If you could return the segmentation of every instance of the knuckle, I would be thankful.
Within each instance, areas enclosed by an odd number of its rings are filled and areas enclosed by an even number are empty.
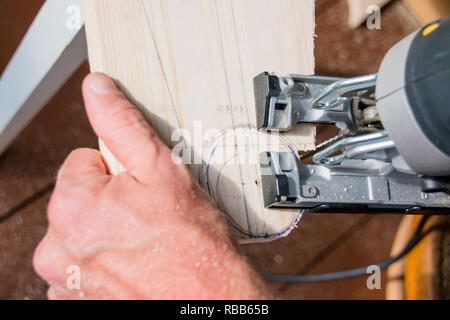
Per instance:
[[[33,264],[34,269],[38,275],[45,279],[47,278],[47,274],[48,272],[45,255],[45,238],[39,245],[36,249],[34,253],[32,262]]]
[[[47,234],[36,249],[33,256],[33,261],[32,261],[34,269],[38,275],[39,275],[48,282],[59,283],[64,281],[64,273],[63,268],[61,264],[64,260],[65,255],[59,246],[59,242],[56,242],[55,238],[50,237],[50,234]]]
[[[87,153],[90,149],[84,148],[79,148],[74,150],[69,154],[69,158],[77,158],[82,156]]]
[[[67,193],[66,191],[56,190],[53,195],[49,203],[47,210],[47,216],[50,226],[56,230],[64,233],[68,233],[76,224],[74,219],[77,219],[77,215],[73,213],[73,209],[76,204],[73,199],[73,195]],[[76,201],[81,203],[83,201]]]
[[[82,159],[91,158],[95,156],[96,157],[98,153],[98,151],[88,148],[79,148],[74,150],[69,154],[68,159],[73,159],[77,160],[78,159]]]
[[[157,137],[154,132],[150,130],[146,130],[146,132],[142,132],[138,141],[134,141],[137,149],[140,150],[145,150],[144,154],[135,152],[134,155],[137,157],[142,157],[143,155],[151,159],[144,159],[147,161],[153,161],[161,156],[161,149],[157,142]]]
[[[49,203],[47,210],[47,214],[48,220],[50,225],[55,226],[57,226],[59,221],[58,220],[59,213],[63,208],[63,200],[61,195],[59,192],[55,191],[52,196]]]
[[[71,151],[69,155],[67,157],[62,169],[67,170],[75,169],[74,168],[80,161],[84,159],[90,155],[89,149],[76,149],[72,151]]]
[[[57,179],[58,185],[61,181],[61,177],[63,177],[69,175],[75,171],[76,171],[79,164],[82,160],[87,159],[85,158],[89,156],[89,149],[78,149],[71,151],[64,162],[64,163],[58,172],[58,176]]]
[[[143,130],[147,129],[147,124],[144,118],[138,110],[126,100],[117,101],[113,107],[114,111],[111,114],[111,120],[115,125],[118,129],[126,129],[130,128],[139,130]]]

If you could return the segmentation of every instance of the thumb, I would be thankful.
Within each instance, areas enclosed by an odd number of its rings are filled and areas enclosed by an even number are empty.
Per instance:
[[[148,124],[143,116],[135,106],[131,104],[115,85],[113,81],[106,75],[99,73],[92,73],[86,77],[83,83],[83,92],[87,113],[93,129],[109,150],[119,161],[126,169],[130,173],[137,178],[145,177],[150,170],[158,155],[162,148],[166,148],[157,135]]]

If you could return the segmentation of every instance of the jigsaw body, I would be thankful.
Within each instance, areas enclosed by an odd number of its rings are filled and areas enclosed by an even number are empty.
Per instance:
[[[423,213],[446,213],[450,206],[450,19],[447,18],[430,25],[405,38],[388,52],[377,74],[348,79],[313,76],[292,75],[281,77],[265,72],[254,79],[258,130],[287,131],[299,123],[318,123],[335,124],[340,130],[340,135],[317,150],[313,157],[314,165],[307,165],[294,153],[265,152],[260,155],[261,177],[265,206],[308,209],[314,211],[343,211]]]

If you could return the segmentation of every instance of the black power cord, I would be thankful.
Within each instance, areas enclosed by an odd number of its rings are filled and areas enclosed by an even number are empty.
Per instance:
[[[320,282],[344,279],[367,275],[368,266],[342,271],[322,274],[310,275],[294,275],[274,274],[262,272],[261,274],[266,280],[290,283],[305,283]],[[388,267],[401,259],[405,256],[423,239],[426,234],[422,234],[423,229],[430,216],[424,216],[421,220],[413,235],[408,243],[402,251],[397,255],[381,262],[376,264],[381,270],[388,268]]]

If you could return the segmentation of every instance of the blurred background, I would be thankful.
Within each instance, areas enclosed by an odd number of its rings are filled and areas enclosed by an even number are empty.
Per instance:
[[[82,80],[89,71],[87,61],[72,77],[21,134],[0,158],[0,299],[45,299],[47,286],[33,271],[31,262],[34,249],[45,234],[47,226],[46,209],[58,168],[71,150],[81,147],[97,148],[97,139],[90,127],[83,106],[80,89]],[[313,215],[307,213],[288,238],[267,244],[247,245],[243,247],[251,262],[260,270],[282,273],[317,273],[341,270],[375,263],[388,257],[401,216],[392,215]],[[316,7],[316,36],[315,40],[316,74],[347,77],[376,72],[387,50],[403,38],[420,27],[423,20],[401,0],[390,1],[382,10],[381,30],[370,30],[364,25],[353,28],[349,26],[349,8],[347,0],[318,0]],[[283,297],[289,299],[384,299],[386,276],[383,272],[382,290],[368,290],[365,277],[317,284],[270,284]],[[0,73],[4,69],[41,6],[45,0],[0,0]],[[329,135],[328,128],[320,127],[318,140]]]

